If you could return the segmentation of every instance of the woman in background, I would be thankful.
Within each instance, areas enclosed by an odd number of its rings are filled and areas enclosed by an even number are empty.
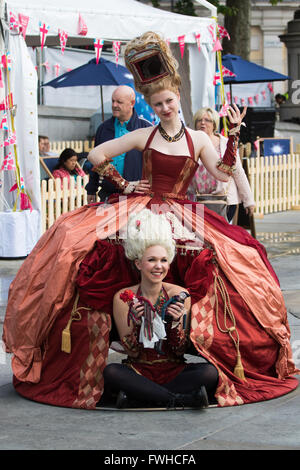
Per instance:
[[[246,175],[242,166],[240,158],[236,159],[236,169],[227,183],[216,179],[212,174],[208,172],[204,165],[200,162],[199,167],[189,188],[188,195],[192,200],[196,200],[196,194],[204,194],[227,195],[227,218],[230,223],[235,213],[236,207],[242,201],[247,215],[253,215],[255,205],[253,195]],[[226,148],[228,139],[217,132],[219,127],[219,114],[213,109],[208,107],[199,109],[195,114],[193,118],[194,129],[203,131],[208,135],[215,149],[222,159]]]
[[[83,177],[85,174],[83,170],[80,167],[77,162],[77,155],[75,151],[71,148],[67,148],[62,151],[59,157],[58,162],[53,172],[54,179],[61,178],[61,183],[63,186],[63,179],[66,178],[68,179],[68,186],[70,183],[70,178],[73,177],[76,183],[77,176]]]

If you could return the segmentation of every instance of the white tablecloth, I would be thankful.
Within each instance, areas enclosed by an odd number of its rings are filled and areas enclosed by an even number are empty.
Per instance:
[[[33,210],[31,213],[29,209],[19,212],[0,212],[0,257],[9,257],[14,258],[27,256],[32,250],[41,235],[41,223],[39,210]]]

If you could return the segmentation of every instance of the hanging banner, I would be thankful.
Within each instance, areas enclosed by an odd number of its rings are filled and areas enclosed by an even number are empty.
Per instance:
[[[104,42],[104,40],[102,39],[94,39],[94,45],[96,56],[96,64],[98,64],[100,59],[101,54]]]
[[[180,35],[182,36],[178,36],[178,40],[181,54],[181,58],[183,59],[185,44],[185,35]]]

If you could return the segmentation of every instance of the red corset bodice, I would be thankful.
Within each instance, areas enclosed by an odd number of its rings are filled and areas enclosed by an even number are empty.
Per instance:
[[[151,134],[147,142],[143,155],[143,179],[148,179],[151,185],[152,193],[158,195],[162,195],[166,194],[181,197],[185,197],[189,185],[198,167],[198,163],[194,160],[194,147],[191,137],[185,128],[185,134],[188,146],[190,152],[190,156],[172,155],[165,154],[149,147],[157,130],[157,126]]]

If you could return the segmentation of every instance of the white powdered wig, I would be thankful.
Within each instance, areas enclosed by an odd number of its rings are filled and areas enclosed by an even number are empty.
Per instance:
[[[141,259],[146,249],[156,245],[162,246],[166,249],[168,257],[168,262],[171,263],[175,255],[175,243],[172,237],[172,230],[171,225],[164,214],[157,214],[148,209],[144,209],[138,213],[133,213],[129,216],[127,230],[127,237],[124,241],[124,246],[126,257],[131,260]]]

